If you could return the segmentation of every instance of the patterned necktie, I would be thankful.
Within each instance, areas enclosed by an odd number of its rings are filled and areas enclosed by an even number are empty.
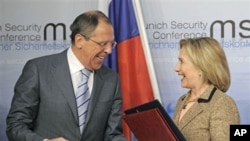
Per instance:
[[[76,94],[77,110],[78,110],[79,124],[80,132],[82,135],[84,124],[85,126],[85,121],[87,113],[89,101],[90,101],[90,94],[88,86],[88,81],[90,73],[91,72],[86,69],[82,69],[84,70],[81,70],[82,77],[82,81],[79,83],[78,88]]]

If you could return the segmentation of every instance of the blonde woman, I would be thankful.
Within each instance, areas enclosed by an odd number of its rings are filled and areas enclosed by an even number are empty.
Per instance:
[[[230,72],[225,53],[217,40],[209,37],[201,37],[199,38],[182,39],[180,42],[180,49],[178,61],[175,70],[181,78],[181,87],[189,89],[187,93],[180,97],[176,105],[176,110],[173,118],[178,127],[188,141],[229,141],[230,124],[240,124],[240,116],[235,101],[228,95],[226,93],[230,86]]]

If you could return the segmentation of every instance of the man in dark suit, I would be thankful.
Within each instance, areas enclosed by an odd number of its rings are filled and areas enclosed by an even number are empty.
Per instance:
[[[100,11],[89,11],[78,16],[70,27],[71,33],[72,46],[61,53],[37,58],[29,61],[25,64],[23,71],[15,86],[14,95],[9,113],[7,117],[7,136],[10,141],[99,141],[124,141],[126,140],[122,133],[121,121],[122,117],[122,100],[120,88],[120,83],[118,75],[110,69],[102,65],[104,60],[112,51],[112,49],[115,45],[113,28],[111,23],[107,17]],[[83,132],[80,132],[76,98],[76,93],[81,74],[80,71],[85,68],[91,72],[88,83],[89,89],[91,94]]]

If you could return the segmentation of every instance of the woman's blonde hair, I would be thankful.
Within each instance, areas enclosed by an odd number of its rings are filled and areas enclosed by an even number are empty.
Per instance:
[[[206,82],[210,84],[212,84],[224,92],[226,92],[229,88],[231,83],[230,76],[230,72],[226,56],[223,49],[219,43],[218,41],[213,38],[209,37],[200,37],[198,38],[192,38],[184,39],[180,40],[180,47],[181,49],[185,49],[190,59],[197,68],[200,69],[202,78],[204,82]]]

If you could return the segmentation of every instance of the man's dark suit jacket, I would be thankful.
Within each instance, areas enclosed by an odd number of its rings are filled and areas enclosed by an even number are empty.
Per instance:
[[[93,89],[91,95],[91,99],[88,112],[86,124],[83,134],[81,136],[78,125],[78,118],[75,97],[67,57],[67,49],[61,53],[38,58],[28,61],[24,68],[22,73],[15,86],[15,92],[9,113],[7,117],[7,135],[10,141],[41,141],[46,138],[50,138],[63,137],[71,141],[121,141],[126,140],[121,132],[122,130],[121,123],[122,113],[121,109],[122,103],[119,78],[117,74],[113,72],[107,67],[103,66],[94,73],[94,80]]]

